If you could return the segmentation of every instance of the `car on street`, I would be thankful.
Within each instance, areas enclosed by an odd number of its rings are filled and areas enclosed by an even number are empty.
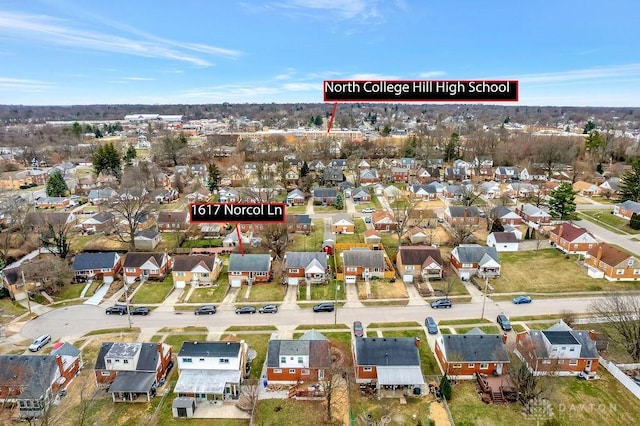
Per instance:
[[[269,304],[264,306],[259,309],[259,313],[274,313],[274,314],[278,312],[278,306],[274,304]]]
[[[195,316],[196,315],[211,315],[216,313],[216,307],[213,305],[203,305],[199,307],[194,311]]]
[[[313,306],[313,311],[316,312],[333,312],[335,307],[334,306],[333,302],[322,302],[324,303],[317,304]]]
[[[503,331],[508,331],[512,330],[512,327],[509,320],[507,316],[503,314],[499,314],[497,317],[497,322],[501,327]]]
[[[532,302],[532,298],[526,295],[521,295],[513,298],[513,303],[516,304],[527,304]]]
[[[141,307],[137,307],[131,311],[131,315],[140,315],[145,316],[149,314],[150,313],[150,309],[148,307],[140,306]]]
[[[450,299],[446,298],[441,298],[443,299],[438,299],[432,302],[431,303],[430,307],[434,309],[443,308],[450,308],[452,307],[452,303]]]
[[[38,351],[47,344],[51,342],[51,336],[47,334],[44,334],[35,339],[29,347],[29,351],[33,352],[37,352]]]
[[[364,335],[364,329],[362,323],[359,321],[354,321],[353,326],[353,332],[355,337],[363,337]]]
[[[237,308],[235,311],[236,314],[255,314],[256,312],[256,308],[252,306],[244,306]]]
[[[376,211],[376,209],[374,208],[365,208],[360,211],[363,213],[372,213]]]
[[[437,334],[439,330],[438,329],[437,324],[433,317],[428,316],[430,317],[426,317],[425,321],[425,325],[430,335],[431,334]]]
[[[107,307],[105,311],[107,315],[117,314],[120,315],[124,315],[128,313],[127,306],[125,305],[115,305],[113,306]]]

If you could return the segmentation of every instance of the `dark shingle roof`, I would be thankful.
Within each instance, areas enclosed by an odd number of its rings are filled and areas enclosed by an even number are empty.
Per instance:
[[[372,269],[377,268],[383,270],[385,264],[384,261],[384,253],[379,250],[352,250],[343,252],[343,263],[345,267],[350,266],[359,266]]]
[[[161,267],[165,254],[161,252],[129,252],[126,256],[123,266],[126,267],[140,267],[146,262],[151,259],[155,260],[156,264]]]
[[[285,258],[286,268],[304,268],[310,264],[314,259],[320,262],[321,266],[326,269],[327,265],[327,257],[326,253],[322,252],[287,252]]]
[[[261,272],[266,272],[270,271],[271,257],[269,254],[243,254],[232,253],[229,258],[228,269],[229,272],[242,272],[246,271]]]
[[[358,365],[402,366],[416,366],[420,365],[420,361],[418,349],[415,338],[358,338],[355,342],[355,356]]]
[[[466,335],[446,335],[442,336],[444,346],[447,358],[450,362],[454,361],[469,362],[496,361],[509,362],[509,357],[504,344],[500,335],[478,334]]]
[[[518,240],[515,234],[510,232],[493,232],[494,238],[497,243],[516,243],[519,241]]]
[[[554,331],[544,330],[542,332],[552,345],[561,345],[563,344],[574,345],[579,343],[575,338],[570,331]]]
[[[439,264],[443,264],[439,248],[427,246],[401,246],[398,253],[399,253],[403,265],[421,265],[430,257]]]
[[[213,271],[215,263],[215,256],[201,255],[175,255],[173,258],[173,271],[190,271],[199,264],[205,267],[210,271]]]
[[[498,254],[495,247],[485,247],[475,244],[462,244],[455,248],[456,252],[457,252],[459,261],[463,263],[479,263],[485,255],[487,255],[497,262],[499,262]]]
[[[10,383],[21,388],[21,392],[17,399],[35,399],[41,397],[54,381],[55,375],[58,369],[55,356],[47,355],[0,355],[0,384]]]
[[[450,206],[449,209],[450,216],[453,218],[458,217],[464,217],[466,212],[466,217],[479,217],[479,211],[477,207],[473,206]]]
[[[74,271],[79,271],[99,269],[109,269],[113,267],[117,261],[117,253],[113,252],[98,252],[94,253],[80,253],[75,256],[72,267]]]
[[[236,342],[221,342],[191,341],[190,342],[184,341],[178,355],[179,356],[195,356],[218,357],[232,357],[239,356],[240,348],[240,343]]]

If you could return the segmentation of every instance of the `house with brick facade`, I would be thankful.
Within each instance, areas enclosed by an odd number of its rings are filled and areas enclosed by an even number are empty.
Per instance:
[[[296,340],[287,340],[273,339],[269,340],[266,364],[267,379],[269,383],[294,384],[302,382],[312,382],[325,380],[331,374],[330,369],[332,365],[331,344],[322,334],[314,330],[310,330]]]
[[[563,376],[576,375],[582,372],[596,372],[599,366],[599,357],[596,347],[596,337],[594,332],[586,330],[573,330],[562,320],[545,330],[530,330],[516,334],[515,354],[526,363],[530,370],[536,375],[558,375]]]
[[[632,254],[606,243],[599,243],[588,250],[585,256],[584,263],[587,268],[588,275],[593,278],[604,278],[610,281],[635,281],[640,279],[640,259]]]
[[[477,244],[462,244],[452,249],[450,261],[453,269],[462,280],[469,280],[472,276],[476,275],[480,277],[496,277],[500,275],[501,266],[497,251],[495,247],[484,247]]]
[[[284,257],[285,273],[288,285],[297,285],[301,283],[322,284],[326,283],[329,278],[329,269],[327,261],[327,254],[324,252],[287,252]]]
[[[166,252],[129,252],[126,255],[123,265],[123,274],[127,284],[132,284],[136,279],[147,280],[147,279],[162,280],[171,269],[171,260]]]
[[[464,334],[460,335],[439,335],[435,343],[435,354],[444,373],[450,376],[461,378],[469,378],[475,374],[483,374],[500,376],[507,373],[510,361],[506,343],[506,335],[494,334],[486,334],[477,327]]]
[[[110,212],[106,211],[95,214],[87,219],[81,222],[79,225],[82,231],[88,233],[108,232],[114,228],[115,224],[115,216]]]
[[[78,281],[83,281],[89,279],[95,279],[102,280],[106,283],[111,283],[120,271],[122,266],[121,256],[116,252],[84,252],[76,255],[73,260],[72,267],[74,274],[74,279]]]
[[[392,179],[394,183],[403,182],[405,183],[408,182],[410,170],[406,167],[392,167],[391,172]]]
[[[396,262],[399,273],[405,282],[411,282],[415,278],[420,278],[424,280],[442,279],[444,271],[444,265],[439,248],[432,246],[400,246],[396,258]]]
[[[598,243],[595,237],[588,231],[571,223],[561,223],[549,232],[549,239],[551,246],[555,247],[567,254],[585,254]]]
[[[479,209],[474,206],[449,206],[445,209],[444,218],[447,223],[452,226],[463,225],[468,225],[475,226],[479,225],[481,218]]]
[[[372,214],[372,224],[374,229],[381,232],[392,232],[396,230],[398,226],[397,222],[394,218],[392,214],[387,211],[377,211]]]
[[[229,258],[228,271],[228,276],[230,287],[241,287],[242,283],[250,285],[267,282],[271,280],[273,275],[271,254],[244,254],[232,253]]]
[[[338,234],[353,234],[355,230],[355,226],[352,215],[347,213],[338,213],[340,214],[333,215],[331,219],[331,232]]]
[[[194,287],[203,286],[209,286],[214,284],[220,273],[222,266],[222,260],[216,255],[174,255],[173,260],[172,275],[175,289],[185,288],[187,283]]]
[[[523,204],[516,208],[515,212],[521,217],[524,223],[533,228],[536,229],[540,226],[549,225],[552,219],[550,214],[532,204],[527,203]]]
[[[640,203],[634,201],[628,200],[614,206],[613,214],[620,217],[625,219],[630,220],[633,214],[633,213],[640,214]]]
[[[385,266],[384,251],[380,250],[347,250],[342,252],[343,262],[343,270],[344,278],[346,283],[355,283],[358,278],[367,280],[373,277],[384,278]]]
[[[186,231],[190,224],[189,219],[189,215],[187,212],[179,211],[159,211],[157,221],[158,230],[162,232],[171,232]]]
[[[497,218],[503,226],[508,225],[519,225],[523,223],[522,217],[518,214],[513,211],[509,208],[505,206],[497,206],[491,210],[490,215],[491,218]]]
[[[308,234],[314,230],[314,225],[312,220],[310,216],[305,214],[287,214],[285,218],[286,223],[287,227],[287,231],[291,233],[299,233]]]

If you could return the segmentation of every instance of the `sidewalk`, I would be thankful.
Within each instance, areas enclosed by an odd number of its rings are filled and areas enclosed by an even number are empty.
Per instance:
[[[409,297],[408,305],[415,305],[413,306],[421,305],[423,306],[428,304],[420,294],[418,290],[413,283],[405,283],[405,288]]]
[[[364,307],[364,304],[359,300],[356,285],[350,284],[345,284],[346,289],[345,287],[346,301],[343,307],[358,308]]]
[[[178,289],[174,288],[172,291],[165,299],[156,309],[156,311],[170,311],[168,312],[174,311],[174,305],[177,304],[181,297],[184,293],[186,289]],[[194,287],[191,287],[188,291],[192,291]]]

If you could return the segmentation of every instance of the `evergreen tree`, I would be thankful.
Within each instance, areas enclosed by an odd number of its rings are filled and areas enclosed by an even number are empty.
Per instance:
[[[442,377],[440,384],[440,390],[443,396],[447,401],[451,400],[452,392],[451,384],[450,383],[448,378],[446,374]]]
[[[629,225],[631,229],[638,230],[640,230],[640,216],[639,214],[634,212],[631,217]]]
[[[336,209],[341,210],[344,208],[344,199],[342,195],[343,194],[338,194],[336,198],[336,201],[334,205]]]
[[[121,162],[120,155],[115,147],[111,142],[98,147],[93,157],[93,165],[96,175],[102,173],[116,177],[119,180],[122,174]]]
[[[315,117],[314,124],[317,126],[321,126],[323,123],[323,119],[321,115],[319,115]]]
[[[137,156],[137,152],[134,146],[130,144],[125,154],[125,160],[128,165],[131,165],[133,158],[134,160]]]
[[[46,195],[49,197],[62,197],[67,195],[69,191],[67,184],[65,181],[63,176],[60,171],[54,171],[50,176],[46,184]]]
[[[444,151],[444,161],[451,161],[459,157],[460,140],[460,136],[457,132],[453,132],[446,145]]]
[[[585,125],[583,129],[583,134],[588,134],[596,128],[595,123],[591,120],[589,120]]]
[[[549,203],[549,213],[554,219],[565,220],[569,220],[573,218],[576,208],[575,198],[577,194],[573,189],[570,183],[566,182],[562,182],[552,193]]]
[[[308,175],[309,171],[309,168],[306,161],[304,161],[302,167],[301,165],[300,174],[300,178],[302,178]]]
[[[493,221],[490,232],[504,232],[504,227],[498,218],[495,218]]]
[[[213,192],[218,189],[221,178],[220,171],[218,167],[214,162],[208,166],[208,187],[211,192]]]
[[[603,174],[604,170],[602,164],[603,163],[598,163],[596,167],[596,171],[600,174]]]
[[[629,200],[637,202],[640,202],[640,160],[635,160],[631,169],[626,172],[621,178],[619,183],[620,201],[623,202]]]

